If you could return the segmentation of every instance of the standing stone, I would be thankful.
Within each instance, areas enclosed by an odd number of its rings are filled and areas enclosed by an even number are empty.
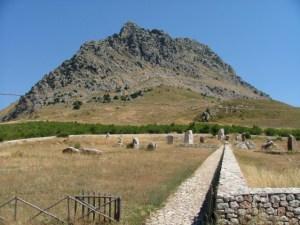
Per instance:
[[[221,128],[218,132],[218,140],[224,140],[225,138],[225,132],[223,128]]]
[[[239,142],[242,141],[242,137],[241,134],[237,134],[235,138],[235,140]]]
[[[242,133],[241,138],[242,136],[242,141],[245,142],[246,140],[246,133]]]
[[[194,143],[193,138],[193,134],[192,130],[187,130],[189,131],[185,132],[184,137],[184,144],[193,144]]]
[[[296,144],[296,140],[294,136],[292,135],[290,135],[289,134],[287,143],[288,151],[292,151],[295,150]]]
[[[140,145],[139,139],[136,137],[134,137],[132,143],[134,149],[139,149]]]
[[[118,145],[121,146],[123,145],[123,138],[121,134],[118,138]]]
[[[173,144],[174,142],[174,136],[170,135],[169,134],[166,138],[167,140],[167,144]]]
[[[153,150],[157,149],[157,144],[152,142],[147,145],[147,150]]]
[[[226,135],[225,138],[226,141],[229,141],[230,140],[230,136],[228,135]]]
[[[204,143],[205,141],[203,136],[200,136],[200,143]]]

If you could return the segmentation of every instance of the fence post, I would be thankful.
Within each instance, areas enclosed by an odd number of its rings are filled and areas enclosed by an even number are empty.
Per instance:
[[[119,196],[117,200],[118,204],[117,203],[118,207],[118,212],[117,217],[117,221],[120,221],[121,213],[121,200]]]
[[[75,204],[74,207],[74,220],[75,222],[77,211],[77,201],[75,201],[74,204]],[[78,200],[78,199],[75,195],[75,199]]]
[[[14,221],[17,221],[17,203],[18,199],[19,198],[15,197],[14,211]]]
[[[102,194],[98,193],[99,198],[98,199],[98,204],[99,212],[101,212],[101,195]],[[101,214],[99,214],[98,216],[99,224],[101,220]]]
[[[110,197],[108,198],[109,202],[109,215],[110,221],[111,223],[111,219],[112,215],[111,216],[112,208],[112,202],[111,204],[112,198]]]
[[[67,202],[67,219],[69,225],[70,223],[70,199],[68,195]]]
[[[106,214],[106,192],[104,195],[104,214]],[[106,222],[106,217],[104,217],[104,222]]]
[[[89,191],[87,195],[88,197],[87,198],[87,202],[89,206],[91,205],[90,202],[90,198],[91,194]],[[87,211],[88,215],[87,214],[88,217],[87,218],[89,222],[90,216],[90,210],[88,207]]]
[[[80,204],[82,205],[82,216],[84,216],[85,209],[84,208],[84,204]],[[84,196],[84,191],[82,191],[82,194],[81,201],[84,201],[85,200],[83,196]],[[83,217],[83,219],[84,219],[84,218]]]
[[[96,195],[94,191],[93,194],[93,207],[96,208]],[[95,211],[93,211],[93,221],[95,221],[95,215],[96,217]]]

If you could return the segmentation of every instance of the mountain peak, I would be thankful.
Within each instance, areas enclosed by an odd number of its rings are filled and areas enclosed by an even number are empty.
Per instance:
[[[119,34],[113,35],[104,40],[86,42],[71,59],[65,61],[58,67],[42,78],[30,91],[20,98],[13,111],[4,116],[3,121],[18,118],[23,115],[29,115],[47,107],[58,104],[70,105],[75,101],[90,103],[103,98],[103,93],[109,93],[117,98],[126,99],[125,93],[141,93],[145,90],[155,88],[161,85],[165,86],[188,89],[203,95],[223,99],[246,98],[269,98],[266,94],[258,90],[237,76],[232,67],[225,62],[207,46],[187,38],[173,38],[163,31],[156,29],[145,29],[132,22],[127,22],[121,29]]]
[[[125,23],[121,29],[119,34],[121,38],[126,38],[139,31],[144,30],[143,28],[139,27],[136,23],[129,21]]]

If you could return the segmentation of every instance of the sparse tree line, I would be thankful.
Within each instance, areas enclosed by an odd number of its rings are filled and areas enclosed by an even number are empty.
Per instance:
[[[249,136],[254,135],[260,135],[264,134],[270,136],[286,137],[290,134],[294,135],[300,141],[300,129],[282,129],[268,128],[264,129],[257,126],[248,127],[233,125],[225,125],[202,123],[192,123],[188,125],[175,124],[163,125],[152,124],[150,125],[114,125],[92,124],[86,124],[74,122],[43,122],[31,122],[11,124],[0,124],[0,141],[26,138],[51,136],[66,137],[69,135],[88,134],[104,134],[108,133],[113,134],[128,134],[151,133],[172,133],[170,132],[182,133],[190,129],[195,133],[208,133],[216,135],[220,128],[224,128],[226,134],[235,133],[245,133]]]

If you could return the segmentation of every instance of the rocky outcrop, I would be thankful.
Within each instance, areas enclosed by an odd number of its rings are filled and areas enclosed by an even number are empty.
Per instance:
[[[269,98],[266,94],[258,90],[237,76],[231,66],[227,64],[207,46],[187,38],[173,38],[163,31],[155,29],[151,30],[142,28],[128,21],[122,28],[120,32],[109,37],[104,40],[86,42],[82,45],[77,53],[70,59],[65,61],[59,66],[41,79],[38,83],[34,85],[28,93],[21,97],[14,110],[4,116],[3,121],[15,119],[22,115],[29,115],[43,107],[56,104],[66,104],[71,105],[76,100],[87,102],[107,96],[113,96],[129,98],[131,94],[140,93],[150,88],[162,85],[187,88],[206,96],[211,96],[223,99],[242,98]]]

